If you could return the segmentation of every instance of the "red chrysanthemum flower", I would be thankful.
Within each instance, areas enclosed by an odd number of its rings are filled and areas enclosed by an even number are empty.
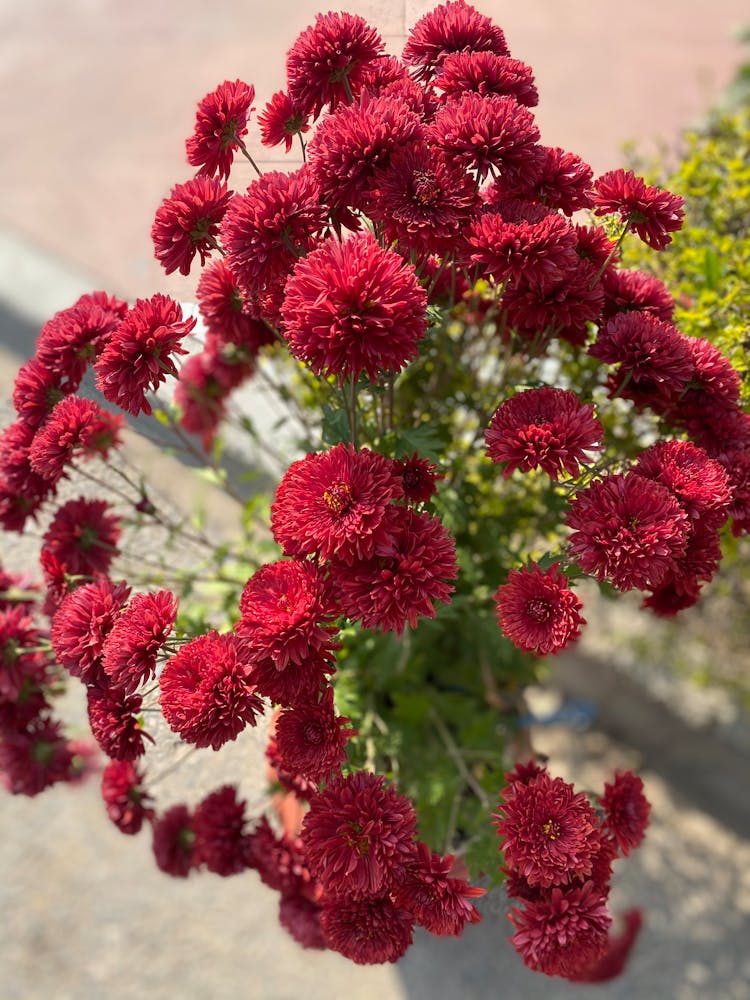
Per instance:
[[[124,834],[134,835],[139,832],[144,821],[153,815],[150,798],[143,785],[143,775],[134,764],[128,761],[111,761],[104,769],[101,784],[102,796],[110,819]]]
[[[684,219],[683,198],[655,186],[646,185],[643,178],[636,176],[633,171],[620,169],[607,172],[595,181],[595,215],[618,213],[624,222],[648,245],[657,250],[663,250],[671,241],[671,233],[680,230]]]
[[[10,794],[36,795],[54,783],[71,780],[72,776],[73,754],[61,731],[61,724],[44,715],[36,715],[22,723],[22,728],[4,730],[0,735],[0,784],[4,785]]]
[[[573,978],[600,958],[606,952],[611,915],[607,909],[605,900],[591,883],[587,882],[583,887],[564,891],[555,887],[548,898],[526,902],[524,908],[511,910],[510,918],[517,930],[510,941],[529,968],[545,974]]]
[[[436,465],[425,458],[420,458],[416,450],[411,457],[406,457],[395,462],[395,467],[402,480],[405,499],[412,503],[427,503],[437,491],[436,481],[444,478],[444,474],[438,473]]]
[[[725,440],[731,441],[736,435],[737,430],[736,421],[731,411],[737,407],[740,394],[741,380],[739,374],[717,347],[703,338],[685,338],[692,366],[690,378],[685,390],[670,413],[672,418],[687,428],[693,437],[699,439],[712,423],[728,426],[729,434]],[[709,429],[708,437],[714,436]]]
[[[512,97],[484,96],[474,93],[467,93],[451,101],[438,111],[427,135],[428,140],[444,151],[449,158],[474,171],[480,182],[489,174],[512,180],[523,177],[532,178],[540,172],[544,154],[537,145],[540,134],[531,112]]]
[[[338,952],[357,964],[378,964],[397,961],[406,951],[413,941],[412,916],[408,911],[395,905],[388,896],[362,899],[352,899],[348,896],[341,898],[325,899],[320,917],[322,930],[328,947]]]
[[[121,535],[120,517],[112,511],[106,501],[86,499],[82,497],[67,502],[58,509],[43,537],[42,544],[43,551],[49,552],[63,564],[68,575],[75,575],[95,577],[106,574],[113,559],[118,552],[117,546]]]
[[[576,267],[578,241],[575,229],[569,221],[558,214],[552,213],[535,222],[507,222],[498,214],[488,212],[474,219],[464,235],[467,244],[466,255],[470,263],[479,264],[485,274],[493,276],[498,284],[512,277],[546,285],[560,280]]]
[[[500,586],[494,595],[498,621],[504,635],[520,650],[542,656],[558,653],[576,639],[586,621],[580,614],[582,602],[567,586],[568,580],[555,563],[544,572],[536,564],[517,570],[511,570],[506,584]]]
[[[447,55],[441,64],[433,85],[450,98],[460,97],[463,93],[472,92],[483,96],[491,94],[513,97],[518,103],[530,108],[538,105],[538,93],[531,68],[524,63],[507,55],[499,55],[493,52],[468,50]]]
[[[61,380],[68,392],[76,391],[87,368],[103,348],[110,334],[128,310],[127,303],[100,291],[80,297],[74,305],[55,314],[42,328],[36,346],[36,357],[39,363]]]
[[[342,243],[332,238],[299,262],[287,284],[282,311],[284,330],[292,354],[310,365],[315,373],[356,379],[364,372],[373,383],[388,372],[398,372],[417,355],[417,345],[427,331],[426,311],[427,297],[416,276],[414,269],[396,253],[381,247],[370,233],[355,234]]]
[[[308,116],[303,108],[293,102],[287,93],[283,91],[276,92],[258,117],[258,121],[263,145],[271,148],[284,142],[286,154],[291,151],[294,135],[301,135],[309,130]]]
[[[312,802],[303,822],[302,837],[310,869],[327,893],[352,899],[364,896],[373,897],[388,890],[413,856],[415,848],[416,817],[412,803],[385,782],[382,776],[359,770],[347,776],[334,778]]]
[[[321,688],[336,669],[334,652],[335,646],[312,651],[298,664],[289,663],[284,669],[279,669],[277,663],[270,657],[254,659],[252,663],[251,676],[258,693],[277,705],[288,707],[304,701],[314,701],[319,695]]]
[[[524,472],[539,468],[556,481],[564,472],[575,478],[580,474],[580,465],[591,461],[591,453],[600,449],[604,433],[602,425],[594,415],[594,404],[585,404],[571,391],[550,387],[543,387],[523,391],[504,401],[495,412],[485,433],[488,456],[496,463],[507,463],[503,475],[508,476],[517,468]]]
[[[576,793],[573,786],[559,777],[553,778],[546,772],[532,778],[526,785],[516,781],[504,789],[499,813],[492,816],[501,839],[506,865],[517,870],[532,887],[547,888],[570,883],[577,879],[590,878],[601,844],[596,814],[584,793]]]
[[[275,734],[276,743],[282,767],[316,783],[327,780],[334,771],[339,771],[342,763],[346,760],[346,742],[358,733],[355,729],[347,728],[350,719],[336,715],[332,688],[328,687],[318,702],[308,701],[283,710],[276,721]]]
[[[435,618],[435,602],[449,603],[454,589],[450,583],[458,574],[454,540],[437,517],[405,507],[394,507],[389,518],[390,533],[388,539],[378,544],[372,557],[353,563],[335,560],[331,567],[341,609],[351,620],[361,620],[363,627],[395,632],[400,636],[407,624],[415,629],[420,617]]]
[[[178,803],[153,820],[152,827],[153,838],[152,847],[156,864],[160,870],[174,877],[186,878],[199,863],[196,853],[196,836],[193,827],[192,815],[186,805]]]
[[[321,892],[312,878],[307,864],[302,839],[283,833],[277,837],[265,816],[262,816],[247,838],[246,857],[248,866],[257,870],[262,882],[270,888],[285,895],[300,895],[315,901]]]
[[[253,658],[272,658],[278,670],[283,670],[289,663],[300,664],[313,652],[322,650],[330,645],[332,629],[329,624],[335,617],[332,600],[323,571],[309,560],[281,560],[262,566],[246,583],[240,599],[240,618],[235,627],[236,634],[242,639]]]
[[[299,257],[309,253],[315,246],[325,230],[327,220],[325,208],[320,204],[320,196],[315,178],[306,165],[290,173],[270,171],[253,181],[244,194],[233,198],[221,225],[221,240],[226,253],[226,263],[240,284],[248,291],[257,292],[268,288],[278,281],[283,282]]]
[[[576,224],[575,229],[577,240],[576,252],[581,259],[587,261],[597,269],[597,273],[603,268],[613,270],[619,258],[619,252],[615,242],[609,238],[605,230],[600,226],[594,225],[588,226]]]
[[[96,401],[71,395],[60,401],[51,412],[46,422],[36,433],[29,450],[29,458],[33,470],[54,483],[63,476],[66,466],[79,456],[85,460],[98,455],[106,459],[110,450],[121,444],[120,433],[124,417],[102,409]]]
[[[236,738],[246,725],[256,725],[256,716],[263,712],[263,703],[256,693],[255,685],[239,641],[232,634],[222,635],[210,632],[185,644],[166,664],[160,676],[160,706],[168,725],[186,741],[200,747],[210,746],[216,751],[225,743]]]
[[[611,391],[632,400],[638,407],[649,406],[659,412],[669,409],[687,386],[695,369],[690,350],[690,339],[686,337],[672,324],[659,319],[651,313],[628,311],[616,315],[600,329],[596,340],[588,350],[592,356],[607,364],[618,364],[618,369],[611,377]]]
[[[622,914],[623,930],[618,934],[609,934],[606,952],[591,965],[587,966],[577,973],[567,977],[570,981],[579,982],[602,982],[609,981],[621,975],[627,962],[643,923],[642,913],[639,909],[633,908]]]
[[[309,801],[311,797],[317,793],[318,787],[316,783],[304,777],[298,773],[287,769],[279,753],[275,737],[270,735],[266,747],[265,754],[268,770],[268,779],[270,784],[278,784],[288,792],[293,794],[299,801]],[[322,680],[312,689],[313,693],[321,688]],[[287,700],[289,705],[298,704],[298,699]],[[306,701],[310,700],[311,694],[304,694],[302,700]]]
[[[424,128],[419,114],[399,95],[374,95],[367,92],[353,105],[340,107],[335,113],[324,117],[308,147],[310,167],[319,184],[321,196],[325,203],[345,212],[349,207],[368,211],[376,184],[375,177],[377,169],[387,167],[391,156],[401,147],[412,146],[424,138]]]
[[[387,243],[398,242],[401,251],[414,250],[421,254],[448,253],[459,240],[461,232],[477,202],[474,183],[464,170],[454,165],[437,150],[429,149],[423,142],[397,149],[385,168],[377,169],[375,176],[369,215],[383,227]]]
[[[30,462],[30,446],[35,435],[35,427],[20,419],[5,429],[0,435],[0,524],[5,530],[22,532],[29,516],[35,517],[40,507],[56,490],[55,484],[33,471]]]
[[[125,582],[114,584],[107,578],[82,586],[65,596],[51,623],[51,640],[53,649],[58,660],[73,676],[78,676],[86,685],[106,688],[110,684],[102,666],[102,656],[104,641],[129,596],[130,589]]]
[[[187,160],[191,165],[199,167],[199,174],[212,175],[217,174],[219,178],[228,177],[231,170],[234,154],[247,132],[247,122],[255,95],[254,88],[240,80],[225,81],[201,100],[198,107],[194,132],[186,141]]]
[[[408,866],[393,887],[392,896],[396,905],[409,911],[417,923],[433,934],[441,936],[460,936],[467,922],[474,924],[482,921],[482,915],[469,900],[479,898],[487,893],[485,889],[471,886],[463,879],[451,877],[454,860],[454,855],[441,856],[431,852],[427,845],[421,842],[417,846],[415,859]]]
[[[651,592],[643,601],[641,607],[649,610],[658,617],[667,618],[673,618],[680,612],[695,605],[700,598],[701,584],[696,578],[688,577],[682,574],[672,577]]]
[[[281,924],[298,944],[305,948],[323,950],[327,948],[327,943],[320,924],[321,906],[317,903],[298,893],[282,896],[279,902],[279,920]]]
[[[162,265],[167,275],[179,269],[181,274],[188,275],[194,258],[198,253],[202,267],[215,248],[220,223],[226,211],[232,195],[221,181],[212,177],[198,176],[182,184],[175,185],[168,198],[164,199],[156,213],[151,233],[156,258]]]
[[[574,531],[570,537],[570,551],[583,570],[601,581],[607,579],[619,590],[656,588],[671,573],[686,550],[689,528],[689,519],[667,487],[632,472],[622,475],[613,475],[592,483],[573,499],[566,523]]]
[[[174,355],[187,353],[181,344],[196,324],[195,318],[183,319],[181,305],[167,296],[158,293],[149,300],[139,299],[111,335],[107,344],[96,362],[97,386],[107,399],[134,415],[144,412],[149,415],[153,410],[144,393],[149,390],[156,390],[168,375],[177,376],[177,370],[173,359]]]
[[[626,856],[642,842],[649,821],[650,805],[644,794],[642,779],[629,770],[624,772],[616,772],[612,783],[605,783],[604,792],[600,799],[604,814],[603,826],[614,838],[621,853]]]
[[[201,316],[210,335],[216,337],[222,345],[233,345],[245,352],[249,358],[254,358],[260,348],[266,344],[274,342],[275,336],[268,326],[258,319],[253,305],[244,296],[235,277],[223,260],[218,260],[207,267],[201,275],[196,292]]]
[[[558,210],[569,216],[579,209],[589,209],[593,205],[592,168],[578,156],[559,147],[541,146],[540,161],[533,176],[522,176],[512,179],[501,179],[496,190],[495,198],[502,194],[505,198],[514,197],[525,198],[550,210]]]
[[[503,31],[487,17],[462,0],[450,0],[439,5],[419,19],[410,31],[403,53],[404,62],[419,69],[416,77],[423,80],[431,78],[449,54],[459,52],[491,52],[499,56],[509,55]]]
[[[400,499],[404,493],[401,480],[389,459],[368,449],[356,450],[353,445],[342,443],[323,453],[308,455],[292,464],[281,480],[271,510],[271,526],[274,537],[288,555],[316,556],[325,561],[334,556],[348,562],[373,556],[377,545],[390,537],[389,513],[392,501]]]
[[[55,406],[69,393],[78,387],[67,382],[64,376],[49,368],[35,356],[20,367],[15,377],[12,399],[14,407],[21,421],[35,429],[44,423]]]
[[[0,704],[7,702],[15,702],[27,698],[43,684],[51,664],[49,658],[40,647],[43,635],[35,628],[27,606],[20,605],[0,607]]]
[[[362,73],[367,64],[382,55],[385,46],[378,32],[357,14],[329,12],[317,15],[315,23],[300,34],[287,54],[286,66],[288,93],[293,104],[316,117],[327,104],[331,111],[340,103],[349,104],[358,91]]]
[[[620,312],[650,313],[656,318],[664,322],[671,322],[674,314],[675,303],[665,284],[654,276],[638,270],[632,270],[616,267],[608,267],[602,275],[601,280],[605,296],[603,320],[607,321]]]
[[[89,721],[93,735],[102,751],[111,759],[133,761],[145,753],[144,736],[153,742],[153,738],[143,731],[139,717],[143,700],[137,695],[128,696],[119,688],[103,688],[93,687],[88,690],[87,708]]]
[[[224,877],[240,873],[247,868],[247,833],[245,829],[245,801],[237,799],[237,789],[231,785],[225,785],[205,797],[196,808],[192,820],[192,828],[196,837],[195,849],[197,858],[210,871]]]
[[[541,284],[527,281],[523,278],[513,279],[503,293],[501,304],[507,313],[507,326],[528,340],[538,344],[542,333],[542,344],[545,337],[556,336],[578,345],[583,344],[588,336],[588,324],[600,321],[603,299],[601,285],[596,280],[597,269],[588,261],[579,259],[577,265],[556,281]]]
[[[672,440],[658,442],[641,453],[633,469],[635,473],[663,484],[678,501],[691,520],[700,521],[705,526],[718,527],[726,520],[728,507],[731,498],[727,473],[719,462],[710,458],[703,449],[687,441]]]
[[[167,589],[152,593],[141,593],[134,596],[128,606],[122,611],[104,642],[102,665],[112,684],[122,688],[125,693],[130,694],[141,684],[155,674],[157,656],[169,635],[175,622],[177,613],[177,597]]]
[[[224,419],[228,395],[235,386],[234,375],[240,373],[241,366],[227,366],[218,361],[213,353],[203,351],[190,357],[181,367],[173,401],[180,411],[180,424],[188,433],[200,435],[204,449],[209,450],[213,442],[220,423]],[[229,372],[232,378],[225,378]]]

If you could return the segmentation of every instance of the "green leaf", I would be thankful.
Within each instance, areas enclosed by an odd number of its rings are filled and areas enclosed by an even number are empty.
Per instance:
[[[335,409],[328,404],[324,404],[322,408],[323,413],[322,424],[322,435],[323,443],[330,446],[349,441],[350,436],[349,425],[346,413],[343,409]]]

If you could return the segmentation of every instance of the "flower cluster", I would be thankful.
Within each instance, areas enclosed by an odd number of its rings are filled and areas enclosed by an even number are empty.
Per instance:
[[[642,841],[649,816],[649,805],[644,795],[641,779],[629,772],[616,774],[613,783],[606,785],[600,804],[604,816],[600,816],[584,793],[576,793],[572,785],[559,778],[552,778],[546,768],[526,764],[507,775],[508,784],[501,793],[500,809],[494,818],[508,875],[507,888],[510,896],[522,902],[508,915],[517,930],[511,941],[528,967],[541,972],[579,981],[605,979],[602,970],[609,962],[608,952],[621,946],[607,936],[613,919],[607,907],[613,863],[619,853],[625,855]]]

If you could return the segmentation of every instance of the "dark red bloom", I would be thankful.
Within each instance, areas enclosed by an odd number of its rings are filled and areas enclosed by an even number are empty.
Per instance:
[[[494,94],[513,97],[518,103],[531,108],[538,104],[538,95],[531,67],[522,62],[507,55],[499,55],[493,52],[468,50],[447,55],[440,66],[434,85],[449,97],[460,97],[463,93],[472,92],[482,95]]]
[[[289,153],[292,147],[294,136],[308,132],[310,127],[306,110],[294,103],[285,91],[276,92],[258,117],[258,121],[263,145],[271,148],[284,142],[285,146],[285,152]]]
[[[201,435],[204,450],[210,450],[220,423],[224,419],[228,395],[235,386],[234,374],[240,374],[244,366],[226,366],[212,353],[203,351],[189,357],[180,369],[178,383],[175,388],[174,403],[180,410],[180,424],[188,433]]]
[[[118,552],[117,546],[121,535],[120,517],[112,511],[105,500],[90,500],[82,497],[67,502],[58,509],[42,539],[43,551],[49,552],[63,564],[68,575],[97,576],[106,574],[114,557]]]
[[[345,777],[337,777],[328,783],[325,790],[313,799],[303,822],[302,837],[311,872],[320,882],[325,892],[351,899],[376,896],[388,890],[411,859],[415,851],[416,817],[411,801],[386,784],[384,777],[359,770]]]
[[[136,594],[118,617],[104,642],[102,665],[112,684],[122,688],[125,693],[131,693],[146,680],[154,676],[158,654],[172,630],[177,614],[177,597],[167,589],[155,592]]]
[[[539,468],[556,481],[564,472],[575,478],[580,474],[580,465],[591,461],[591,453],[600,450],[604,433],[602,425],[594,415],[594,404],[585,404],[571,391],[550,387],[541,387],[520,392],[506,400],[498,407],[485,433],[488,456],[496,463],[507,463],[503,474],[508,477],[516,468],[525,471]]]
[[[156,817],[152,822],[153,842],[152,846],[156,863],[160,870],[174,877],[185,878],[200,863],[196,855],[196,837],[193,827],[192,815],[186,805],[177,803],[160,816]]]
[[[566,977],[575,982],[602,982],[609,981],[621,975],[630,955],[643,923],[642,913],[639,909],[633,908],[622,914],[623,929],[620,934],[610,934],[608,939],[606,952],[591,965],[585,967],[579,973]]]
[[[277,837],[265,816],[262,816],[247,838],[246,854],[248,866],[256,869],[264,884],[283,895],[300,895],[312,900],[320,895],[319,887],[312,879],[307,863],[302,840],[284,833]]]
[[[510,918],[517,929],[511,942],[529,968],[547,975],[556,975],[573,979],[605,954],[611,918],[605,900],[590,881],[581,888],[567,889],[553,888],[549,897],[534,901],[526,901],[524,908],[511,910]]]
[[[470,901],[485,895],[486,889],[471,886],[463,879],[451,877],[454,855],[444,857],[432,852],[426,844],[419,842],[415,857],[395,884],[392,891],[394,902],[411,913],[415,922],[432,933],[441,936],[461,936],[466,923],[479,923],[483,916]]]
[[[153,412],[145,394],[148,390],[156,390],[165,380],[167,375],[176,376],[177,372],[172,355],[187,353],[181,344],[196,324],[194,318],[183,320],[181,305],[167,296],[158,293],[148,300],[139,299],[111,335],[107,344],[96,362],[97,386],[109,400],[134,415]]]
[[[189,274],[194,257],[198,253],[202,267],[215,248],[220,223],[230,202],[231,194],[220,180],[211,177],[198,176],[182,184],[175,185],[169,195],[157,210],[151,232],[156,257],[168,275],[178,269],[183,276]]]
[[[315,23],[300,34],[287,54],[286,69],[289,98],[295,106],[316,117],[326,105],[331,111],[340,103],[351,103],[353,95],[358,92],[361,76],[368,63],[382,55],[385,46],[378,32],[357,14],[329,12],[317,15]]]
[[[402,253],[413,249],[422,254],[447,253],[455,247],[477,201],[474,183],[464,170],[452,163],[437,150],[429,148],[422,142],[397,149],[390,158],[387,166],[376,171],[369,214],[383,227],[388,243],[397,242]]]
[[[507,583],[499,587],[494,596],[496,602],[498,622],[504,634],[521,650],[541,656],[558,653],[576,639],[586,621],[580,614],[582,602],[567,586],[567,579],[555,563],[544,572],[536,565],[510,571]]]
[[[281,924],[301,947],[323,950],[327,948],[327,943],[320,924],[321,906],[299,893],[295,893],[282,896],[279,902],[279,920]]]
[[[159,678],[161,708],[168,725],[186,741],[200,747],[210,746],[216,751],[227,741],[234,740],[247,724],[256,725],[257,715],[263,712],[263,703],[256,693],[249,665],[235,636],[210,632],[185,644],[166,664]]]
[[[271,658],[280,671],[290,663],[301,664],[314,652],[322,650],[330,644],[332,630],[330,623],[334,616],[332,598],[322,570],[315,564],[307,560],[293,559],[263,565],[246,583],[240,599],[240,620],[235,627],[235,632],[242,639],[253,658]]]
[[[592,483],[573,499],[566,523],[573,531],[570,537],[570,551],[583,570],[601,581],[607,579],[619,590],[656,588],[673,571],[678,561],[685,553],[690,521],[668,488],[632,472],[625,475],[613,475]]]
[[[107,578],[82,586],[71,592],[64,598],[52,621],[51,628],[51,640],[54,651],[60,663],[74,676],[78,676],[86,685],[107,687],[109,683],[102,666],[102,655],[104,642],[129,595],[130,589],[125,582],[114,584]]]
[[[730,496],[728,476],[720,462],[710,458],[703,449],[687,441],[670,440],[658,442],[641,453],[633,469],[637,473],[664,485],[678,501],[692,521],[700,520],[702,524],[718,527],[726,520]]]
[[[28,697],[43,684],[51,665],[49,657],[40,647],[42,640],[42,633],[35,627],[28,607],[22,604],[0,608],[0,705],[4,702],[15,702]]]
[[[373,383],[387,373],[397,373],[417,355],[417,345],[427,331],[426,311],[427,297],[412,267],[397,253],[381,248],[370,233],[355,234],[341,244],[332,237],[299,263],[287,283],[282,311],[285,333],[292,355],[309,364],[315,373],[356,379],[364,372]]]
[[[402,498],[403,490],[401,479],[388,459],[368,449],[357,450],[351,445],[342,443],[325,452],[308,455],[292,464],[283,477],[271,509],[271,525],[274,537],[288,555],[316,555],[325,561],[335,556],[347,563],[374,555],[377,545],[389,539],[391,532],[388,516],[392,501]]]
[[[269,657],[252,660],[251,678],[259,694],[267,698],[275,704],[287,707],[305,701],[316,700],[322,687],[336,670],[334,653],[335,645],[311,651],[299,664],[290,663],[283,669],[279,669],[277,663]]]
[[[578,345],[584,343],[588,335],[588,323],[599,322],[603,301],[601,286],[596,280],[596,267],[586,260],[578,260],[577,265],[557,280],[542,284],[527,281],[523,278],[513,279],[505,290],[501,300],[502,306],[507,312],[507,323],[509,328],[515,328],[517,333],[536,345],[554,335]]]
[[[44,425],[36,432],[29,451],[29,458],[33,470],[54,483],[62,477],[66,467],[78,457],[88,459],[98,455],[106,459],[110,450],[121,445],[120,433],[124,417],[102,409],[96,401],[71,395],[66,397],[55,406]]]
[[[386,167],[397,149],[413,145],[424,138],[424,127],[419,115],[402,97],[373,95],[367,92],[353,105],[340,107],[335,113],[324,117],[308,147],[310,166],[318,182],[323,200],[327,204],[344,211],[348,208],[368,210],[376,185],[376,170]]]
[[[600,838],[597,817],[585,793],[575,793],[573,785],[543,772],[525,784],[514,782],[504,790],[498,813],[493,816],[502,844],[506,865],[517,870],[532,887],[547,888],[589,878],[592,872],[595,858],[600,849]]]
[[[321,914],[321,925],[327,946],[357,964],[378,964],[397,961],[407,950],[413,939],[413,918],[408,911],[395,905],[387,895],[361,899],[352,899],[347,895],[343,897],[325,898]]]
[[[268,768],[268,777],[271,784],[277,783],[288,792],[293,793],[296,799],[302,801],[309,801],[311,797],[317,793],[318,787],[316,783],[287,768],[279,753],[275,736],[270,735],[266,747],[265,756]],[[310,693],[304,692],[301,701],[305,702],[316,696],[323,682],[320,678],[316,684],[311,685]],[[288,705],[293,705],[299,703],[297,698],[286,699]]]
[[[67,393],[76,391],[87,368],[103,348],[110,334],[127,312],[127,303],[99,291],[79,297],[74,305],[55,314],[42,328],[36,346],[36,360],[52,374],[61,379]]]
[[[427,503],[437,491],[436,481],[445,477],[437,471],[437,466],[425,458],[420,458],[416,450],[411,457],[406,457],[395,462],[396,468],[402,479],[405,499],[412,503]]]
[[[275,735],[278,751],[283,768],[317,783],[328,779],[334,771],[340,771],[341,764],[346,760],[346,742],[358,733],[347,725],[350,719],[335,715],[333,690],[329,685],[318,702],[307,701],[281,711],[276,721]]]
[[[27,720],[18,719],[22,724],[20,728],[3,730],[0,734],[0,781],[11,794],[36,795],[54,783],[72,780],[73,754],[61,731],[61,724],[45,715],[35,715]]]
[[[102,776],[101,790],[109,818],[124,834],[133,835],[139,832],[144,821],[152,816],[151,800],[143,785],[143,775],[132,762],[116,760],[109,763],[104,769]]]
[[[44,502],[56,489],[55,484],[31,469],[30,448],[36,432],[33,425],[19,419],[0,433],[0,524],[5,530],[21,532],[29,516],[34,516]]]
[[[304,166],[290,173],[272,171],[265,173],[250,184],[244,195],[235,195],[221,225],[221,240],[226,253],[226,263],[239,283],[246,291],[259,292],[279,281],[283,283],[299,257],[308,253],[314,248],[325,230],[327,221],[325,208],[321,205],[317,183],[309,168]]]
[[[649,821],[650,805],[644,794],[642,779],[629,771],[616,772],[612,783],[605,783],[601,804],[605,814],[603,825],[614,838],[621,853],[626,856],[642,842]]]
[[[235,151],[241,143],[247,132],[247,122],[255,95],[254,88],[240,80],[225,81],[201,100],[198,107],[194,132],[186,141],[187,158],[189,163],[200,168],[198,173],[211,176],[217,174],[220,178],[229,176]]]
[[[332,565],[332,574],[342,612],[353,620],[361,620],[363,627],[395,632],[400,636],[408,623],[414,629],[420,617],[435,618],[435,602],[449,603],[454,589],[451,582],[458,574],[454,540],[437,517],[405,507],[394,507],[389,518],[390,531],[388,539],[376,545],[374,555],[353,563],[335,560]]]
[[[463,236],[467,242],[466,255],[471,263],[480,265],[482,273],[493,276],[498,285],[512,277],[545,284],[558,281],[575,268],[577,261],[577,235],[571,223],[558,214],[552,213],[535,222],[507,222],[498,214],[489,212],[476,217]]]
[[[592,168],[578,156],[559,147],[540,146],[540,161],[534,174],[508,180],[504,178],[499,181],[494,196],[526,198],[550,210],[558,210],[569,216],[579,209],[589,209],[593,205]]]
[[[646,185],[643,179],[629,170],[619,169],[610,171],[599,177],[595,183],[595,215],[617,213],[643,241],[656,250],[663,250],[671,241],[671,233],[680,230],[684,219],[683,198],[655,186]]]
[[[143,700],[137,695],[127,696],[121,689],[91,687],[88,691],[88,716],[92,733],[98,745],[107,756],[115,760],[134,761],[145,752],[144,735],[153,741],[151,737],[144,733],[139,717]]]
[[[469,92],[451,101],[438,111],[428,130],[428,141],[432,142],[452,160],[475,172],[480,182],[489,174],[513,181],[521,177],[532,177],[540,171],[544,156],[537,145],[540,135],[532,113],[513,98],[493,95],[485,96]]]
[[[29,360],[19,368],[15,378],[12,398],[14,407],[20,418],[24,423],[35,429],[42,425],[58,402],[77,387],[66,382],[64,376],[49,368],[36,357]]]
[[[462,52],[491,52],[499,56],[508,54],[504,32],[489,19],[463,0],[450,0],[439,5],[419,19],[410,31],[403,53],[403,59],[408,65],[418,67],[417,79],[430,79],[451,53]]]
[[[209,871],[225,877],[243,872],[247,866],[247,833],[245,827],[245,801],[237,799],[237,789],[231,785],[225,785],[205,797],[195,809],[191,825],[196,837],[195,850],[199,863],[205,864]]]
[[[608,320],[618,313],[629,311],[648,313],[665,322],[671,322],[674,312],[674,301],[665,284],[657,278],[642,271],[609,266],[602,275],[601,280],[605,295],[603,319]]]
[[[738,404],[741,382],[739,374],[717,347],[703,338],[685,338],[692,366],[689,382],[670,415],[689,430],[692,436],[699,440],[714,420],[729,433],[728,441],[736,445],[737,428],[735,416],[731,412]],[[708,437],[713,436],[709,430]],[[746,421],[750,418],[744,415]]]
[[[246,352],[249,357],[254,357],[260,347],[275,340],[274,335],[264,323],[257,318],[254,307],[244,296],[234,275],[222,259],[211,264],[202,273],[196,292],[201,315],[209,334],[218,338],[222,345],[233,345]]]
[[[611,378],[612,391],[634,401],[639,407],[648,406],[661,413],[670,407],[688,385],[694,370],[694,365],[690,351],[690,341],[672,324],[656,318],[652,313],[628,311],[616,315],[600,329],[596,341],[588,348],[591,355],[607,364],[617,364],[618,368]]]

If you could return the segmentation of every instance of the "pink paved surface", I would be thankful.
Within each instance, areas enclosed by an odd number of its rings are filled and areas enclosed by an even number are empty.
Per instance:
[[[212,0],[0,0],[0,228],[12,231],[91,278],[91,282],[131,298],[160,290],[192,299],[192,282],[163,275],[151,256],[149,232],[154,210],[173,184],[192,175],[184,160],[184,140],[193,127],[195,103],[221,80],[239,77],[257,86],[258,106],[284,83],[284,56],[292,41],[322,7],[317,0]],[[622,164],[621,143],[637,138],[641,149],[652,150],[658,137],[673,143],[682,127],[697,119],[731,79],[742,54],[733,32],[750,20],[747,0],[629,0],[532,0],[514,4],[480,0],[474,4],[504,28],[512,54],[533,66],[541,96],[537,115],[544,142],[578,152],[600,172]],[[341,7],[362,14],[382,31],[390,52],[400,54],[406,29],[433,4],[420,0],[360,0]],[[232,179],[236,187],[252,176],[243,163]]]

